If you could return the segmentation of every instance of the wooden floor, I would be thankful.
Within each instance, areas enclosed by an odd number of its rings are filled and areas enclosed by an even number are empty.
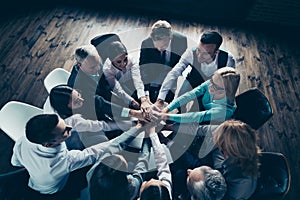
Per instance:
[[[88,10],[61,8],[36,11],[35,12],[1,20],[0,27],[0,88],[1,92],[0,107],[11,100],[23,101],[42,108],[47,96],[47,92],[43,85],[44,78],[52,70],[59,67],[70,70],[74,61],[73,53],[76,47],[88,43],[96,35],[109,32],[118,33],[131,53],[138,55],[140,43],[149,33],[148,27],[157,19],[153,17],[120,15],[103,12],[92,12]],[[274,111],[274,116],[258,130],[260,137],[260,143],[263,150],[268,151],[282,152],[288,159],[291,168],[292,178],[292,183],[290,191],[286,198],[290,200],[299,199],[300,195],[300,113],[300,66],[300,56],[299,47],[275,33],[263,32],[235,27],[227,27],[206,25],[188,21],[169,20],[175,30],[186,34],[189,39],[189,44],[193,46],[199,39],[200,34],[207,30],[217,30],[223,35],[224,41],[221,47],[229,51],[236,57],[238,70],[243,75],[239,91],[241,92],[252,87],[258,87],[269,99]],[[0,137],[0,173],[15,169],[10,165],[10,159],[13,143],[1,130]]]

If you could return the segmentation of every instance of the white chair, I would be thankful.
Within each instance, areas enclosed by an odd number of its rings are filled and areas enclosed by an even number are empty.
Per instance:
[[[25,127],[28,120],[34,116],[38,115],[39,114],[43,114],[43,110],[42,109],[26,103],[15,101],[11,101],[7,103],[1,108],[0,115],[0,127],[11,139],[15,141],[19,139],[21,136],[25,135]]]
[[[44,85],[49,94],[50,94],[51,89],[56,86],[60,84],[66,84],[71,73],[68,71],[62,68],[56,68],[50,72],[45,78],[44,81]]]
[[[53,108],[50,103],[50,97],[48,96],[43,106],[43,110],[44,114],[52,114],[57,112],[53,109]]]
[[[62,68],[56,68],[48,74],[44,80],[44,85],[49,94],[50,94],[51,89],[56,86],[62,84],[67,84],[68,79],[71,73]],[[54,109],[51,106],[49,96],[48,97],[43,106],[44,113],[51,114],[51,113],[55,113]]]

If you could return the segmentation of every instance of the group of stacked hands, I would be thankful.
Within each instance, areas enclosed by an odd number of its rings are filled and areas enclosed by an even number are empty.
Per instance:
[[[173,31],[168,21],[160,20],[152,24],[150,36],[141,43],[139,62],[129,55],[125,46],[116,35],[105,49],[107,58],[100,53],[98,44],[83,45],[75,50],[76,63],[73,68],[67,84],[55,86],[50,93],[50,103],[57,114],[44,114],[33,117],[26,123],[26,135],[16,142],[11,161],[14,166],[24,166],[30,174],[29,184],[30,194],[55,199],[77,197],[79,191],[87,186],[86,199],[248,199],[255,190],[258,170],[258,152],[256,132],[248,125],[240,121],[230,120],[236,108],[234,97],[239,84],[240,76],[235,69],[235,60],[230,53],[219,49],[223,40],[219,32],[211,31],[203,33],[197,47],[187,48],[187,38],[181,34]],[[175,139],[183,134],[188,134],[199,137],[212,136],[214,142],[205,159],[199,158],[198,153],[182,148]],[[142,131],[145,135],[133,168],[122,154],[127,147]],[[173,132],[169,138],[174,143],[168,147],[174,161],[169,165],[164,147],[158,133],[163,129],[171,129]],[[81,169],[82,180],[87,180],[87,185],[71,182],[72,172]],[[148,164],[152,147],[156,169],[155,175],[148,171]],[[191,70],[185,78],[181,88],[176,88],[177,79],[189,66]],[[84,137],[89,137],[90,132],[97,132],[93,143],[84,142]],[[183,106],[194,100],[194,105],[190,108]],[[176,89],[179,97],[174,99]],[[132,118],[137,118],[137,121],[132,122]],[[209,156],[211,162],[206,161]]]

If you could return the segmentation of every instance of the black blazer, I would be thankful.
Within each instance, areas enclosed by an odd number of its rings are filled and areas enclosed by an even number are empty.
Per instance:
[[[160,65],[161,60],[161,56],[160,51],[159,51],[155,48],[152,40],[150,37],[142,41],[140,52],[140,60],[139,62],[142,79],[146,87],[147,84],[152,82],[151,77],[155,78],[162,75],[162,72],[166,77],[166,75],[177,63],[187,48],[187,40],[186,36],[176,32],[173,32],[173,38],[171,44],[171,53],[170,62],[167,68],[166,68],[162,70],[161,63]],[[160,86],[162,83],[161,81]],[[160,69],[158,70],[155,69]]]
[[[75,89],[80,90],[81,95],[82,93],[83,98],[91,98],[93,99],[95,94],[101,96],[105,99],[109,101],[110,101],[110,98],[111,94],[109,88],[109,86],[103,74],[97,84],[94,80],[81,70],[79,66],[78,65],[74,65],[67,83],[69,86]]]

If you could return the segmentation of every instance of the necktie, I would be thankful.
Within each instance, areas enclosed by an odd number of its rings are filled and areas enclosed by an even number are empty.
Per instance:
[[[163,64],[163,66],[166,62],[166,50],[164,50],[161,54],[161,64]]]

